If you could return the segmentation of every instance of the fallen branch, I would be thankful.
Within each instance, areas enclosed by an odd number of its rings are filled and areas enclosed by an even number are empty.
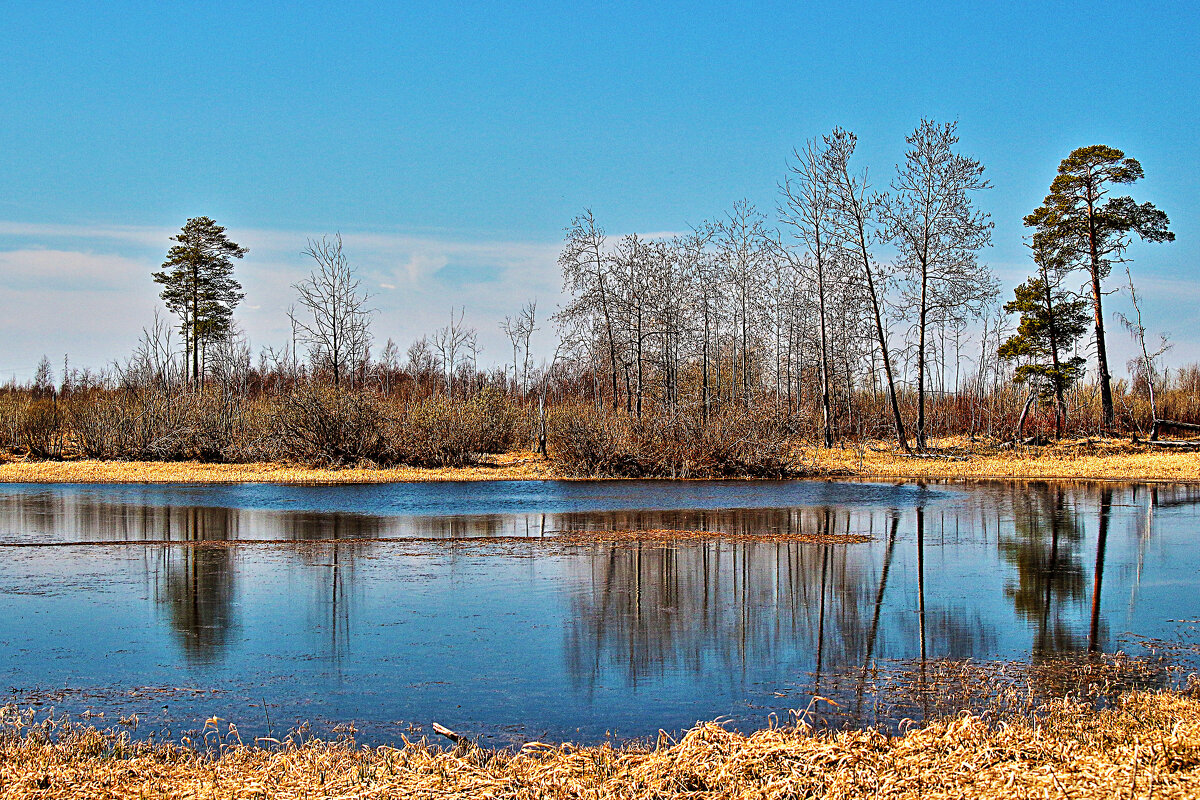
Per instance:
[[[958,461],[963,461],[968,460],[968,456],[955,454],[945,453],[921,452],[907,453],[905,457],[917,459],[938,459]]]
[[[1200,431],[1200,424],[1195,424],[1169,420],[1160,419],[1154,421],[1152,425],[1150,439],[1151,442],[1156,442],[1161,428],[1172,428],[1191,431]]]
[[[434,732],[449,739],[457,744],[468,745],[472,743],[469,739],[435,722],[431,724]]]
[[[1189,450],[1200,449],[1200,440],[1152,440],[1145,443],[1153,447],[1180,449]]]

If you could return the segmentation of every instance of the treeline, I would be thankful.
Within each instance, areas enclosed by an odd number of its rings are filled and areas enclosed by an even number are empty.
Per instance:
[[[313,271],[294,285],[290,341],[253,353],[233,315],[242,295],[232,265],[248,253],[208,217],[189,219],[154,277],[177,328],[155,319],[132,356],[96,374],[64,367],[59,382],[45,358],[32,385],[0,391],[0,447],[30,456],[218,460],[295,460],[318,464],[462,465],[515,447],[541,450],[568,474],[647,476],[784,476],[801,470],[803,448],[844,446],[891,438],[903,450],[928,450],[933,437],[955,435],[1002,440],[1034,435],[1148,433],[1161,418],[1200,424],[1200,367],[1163,368],[1168,341],[1151,342],[1125,255],[1134,236],[1155,243],[1174,239],[1163,211],[1110,192],[1143,176],[1139,163],[1106,146],[1081,147],[1063,160],[1044,203],[1028,216],[1032,275],[1005,303],[982,254],[991,242],[992,222],[976,201],[990,186],[978,161],[959,152],[956,125],[923,120],[908,138],[905,157],[881,187],[856,160],[856,135],[839,128],[794,150],[772,209],[762,212],[746,200],[681,235],[653,239],[634,234],[611,239],[589,211],[570,221],[559,260],[567,301],[551,318],[559,335],[554,352],[536,353],[531,343],[541,321],[533,301],[499,324],[511,344],[511,360],[494,368],[479,365],[478,331],[465,323],[465,309],[452,310],[447,325],[401,349],[390,338],[375,355],[370,300],[337,235],[308,242]],[[1127,381],[1111,379],[1102,303],[1114,265],[1122,264],[1135,315],[1119,318],[1138,350]]]

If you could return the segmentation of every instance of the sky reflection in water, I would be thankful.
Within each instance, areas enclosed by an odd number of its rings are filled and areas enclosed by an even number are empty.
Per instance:
[[[536,482],[339,487],[221,486],[0,486],[0,680],[10,697],[51,701],[61,710],[140,715],[142,730],[192,730],[213,714],[235,721],[244,734],[267,734],[265,700],[274,734],[307,719],[319,730],[354,721],[366,742],[396,741],[410,723],[438,722],[494,741],[648,736],[721,716],[750,728],[822,694],[843,703],[832,724],[889,724],[924,711],[903,704],[879,717],[874,667],[902,669],[938,659],[1080,661],[1120,650],[1144,658],[1138,635],[1178,641],[1168,658],[1191,670],[1198,659],[1188,620],[1198,619],[1200,487],[980,483],[925,486],[815,481],[770,483]],[[866,544],[728,541],[576,546],[546,545],[555,530],[680,528],[755,534],[796,531],[870,534]],[[1155,668],[1145,681],[1168,680]]]

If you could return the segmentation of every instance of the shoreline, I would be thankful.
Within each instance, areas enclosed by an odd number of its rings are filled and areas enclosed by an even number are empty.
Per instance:
[[[1068,480],[1173,483],[1200,482],[1200,452],[1156,450],[1122,440],[1069,442],[1004,451],[954,438],[934,443],[937,455],[919,458],[898,452],[894,447],[876,444],[863,448],[806,449],[797,456],[803,479],[896,480]],[[405,466],[381,468],[370,467],[320,468],[273,462],[238,463],[75,460],[56,461],[10,460],[0,462],[0,483],[60,484],[259,483],[290,485],[360,485],[398,483],[541,480],[630,480],[626,478],[582,478],[559,473],[548,459],[521,450],[487,457],[481,464],[465,467],[423,468]],[[646,480],[684,480],[652,477]]]
[[[270,739],[244,743],[231,724],[226,732],[218,719],[209,720],[203,747],[186,740],[179,744],[137,742],[117,730],[59,723],[48,728],[10,706],[0,709],[0,785],[13,797],[360,797],[681,797],[694,798],[809,796],[844,798],[1015,797],[1195,797],[1200,787],[1200,702],[1192,691],[1131,691],[1112,706],[1100,710],[1072,700],[1052,701],[1033,715],[965,713],[920,725],[895,736],[873,730],[821,731],[803,724],[774,725],[743,735],[712,722],[699,724],[676,740],[663,734],[652,744],[582,746],[534,741],[519,750],[486,750],[445,728],[454,745],[413,738],[398,747],[358,746],[352,740]]]

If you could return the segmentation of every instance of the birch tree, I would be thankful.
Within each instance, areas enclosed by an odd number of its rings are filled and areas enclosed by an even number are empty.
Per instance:
[[[899,446],[906,452],[910,450],[899,408],[888,337],[883,321],[884,282],[886,277],[872,257],[870,249],[879,210],[879,200],[868,193],[870,188],[865,170],[861,173],[853,173],[849,164],[857,143],[856,134],[836,127],[824,140],[827,149],[828,171],[837,235],[849,259],[857,266],[859,282],[870,305],[876,339],[886,379],[895,432]]]
[[[880,206],[886,236],[894,242],[899,252],[898,265],[908,277],[907,297],[917,312],[917,418],[915,436],[918,449],[926,449],[926,403],[928,332],[931,312],[947,316],[963,312],[978,314],[996,295],[995,282],[986,266],[978,261],[978,251],[989,244],[993,226],[987,214],[974,208],[973,194],[991,187],[978,160],[953,152],[957,143],[956,122],[941,124],[924,118],[906,141],[909,147],[891,185],[892,193],[884,198]]]

